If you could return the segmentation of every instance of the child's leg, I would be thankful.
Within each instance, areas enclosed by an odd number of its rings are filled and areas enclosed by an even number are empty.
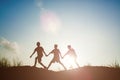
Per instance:
[[[76,59],[74,59],[75,62],[78,67],[79,67],[79,65]]]
[[[50,67],[53,62],[53,59],[48,66],[47,69]]]
[[[39,56],[38,61],[45,69],[47,67],[41,62],[41,58]]]
[[[45,69],[46,67],[43,63],[39,62]]]
[[[64,64],[59,61],[59,63],[63,66],[66,71],[68,69],[63,65]]]
[[[38,57],[36,57],[35,60],[34,67],[36,67],[36,65]]]

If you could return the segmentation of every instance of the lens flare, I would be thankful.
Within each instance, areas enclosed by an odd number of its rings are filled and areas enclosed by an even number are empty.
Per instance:
[[[44,11],[41,15],[40,20],[41,18],[41,23],[42,27],[45,32],[56,33],[57,33],[59,29],[61,24],[60,21],[60,20],[56,14],[50,11]]]

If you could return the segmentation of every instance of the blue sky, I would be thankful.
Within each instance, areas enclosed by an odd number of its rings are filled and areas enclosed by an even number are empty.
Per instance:
[[[15,55],[13,58],[16,56],[20,58],[24,63],[24,64],[31,65],[34,63],[34,59],[35,55],[32,59],[28,58],[33,51],[35,47],[35,42],[40,41],[42,46],[45,48],[46,53],[48,53],[53,49],[53,45],[56,43],[58,44],[60,49],[62,53],[63,56],[66,51],[68,51],[66,45],[71,44],[76,51],[78,56],[79,56],[79,63],[81,66],[89,63],[92,65],[107,65],[113,63],[116,59],[119,63],[120,59],[120,6],[120,2],[116,0],[63,0],[28,0],[0,0],[0,54],[3,56],[11,56]],[[43,57],[43,63],[47,66],[52,56],[48,58]],[[53,65],[54,69],[56,65]],[[11,54],[14,53],[16,54]]]

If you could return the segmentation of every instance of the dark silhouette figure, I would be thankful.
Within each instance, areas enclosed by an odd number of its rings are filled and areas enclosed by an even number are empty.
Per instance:
[[[62,58],[60,50],[57,48],[59,46],[56,44],[55,43],[54,48],[47,56],[49,56],[51,54],[55,55],[54,56],[52,60],[48,66],[47,69],[49,68],[52,63],[56,62],[61,64],[64,68],[66,71],[66,67],[61,63],[60,58],[61,56]],[[60,56],[60,57],[59,58],[59,56]]]
[[[77,62],[77,56],[75,51],[71,46],[71,45],[66,46],[68,47],[68,51],[67,52],[63,57],[63,58],[67,55],[69,55],[74,61],[75,63],[79,68],[79,64]]]
[[[37,53],[37,57],[35,59],[34,68],[36,65],[38,59],[38,61],[44,68],[46,68],[41,62],[41,60],[44,52],[45,56],[47,56],[43,48],[43,47],[40,46],[40,42],[37,42],[36,46],[37,44],[37,46],[34,50],[34,51],[30,57],[31,58],[36,51]]]

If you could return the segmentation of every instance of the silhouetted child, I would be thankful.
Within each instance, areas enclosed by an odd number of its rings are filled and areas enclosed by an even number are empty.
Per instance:
[[[71,45],[66,46],[68,47],[68,51],[67,52],[63,57],[63,58],[67,55],[69,55],[74,61],[79,68],[79,64],[77,62],[77,56],[75,51],[72,47],[71,49]]]
[[[47,68],[42,64],[41,60],[43,56],[43,52],[45,55],[46,56],[47,56],[44,50],[40,45],[40,41],[39,43],[38,41],[36,45],[38,46],[34,49],[34,51],[30,57],[31,58],[36,51],[37,53],[37,57],[35,59],[34,68],[36,65],[38,59],[38,61],[44,68]]]
[[[62,57],[60,52],[58,48],[57,49],[58,45],[56,44],[55,43],[54,48],[47,56],[51,54],[55,55],[54,56],[52,60],[48,66],[47,69],[49,68],[52,63],[56,62],[61,64],[64,68],[66,71],[66,67],[62,64],[60,60],[60,55]]]

